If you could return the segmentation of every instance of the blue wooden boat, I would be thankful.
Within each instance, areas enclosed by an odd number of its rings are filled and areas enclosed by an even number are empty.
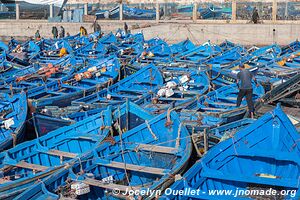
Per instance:
[[[124,5],[123,6],[123,13],[124,19],[141,20],[148,20],[155,19],[156,17],[156,10],[154,9],[146,9],[134,8]]]
[[[77,49],[76,50],[75,54],[78,56],[81,56],[87,58],[95,58],[103,56],[107,53],[107,49],[106,49],[105,45],[115,43],[117,43],[117,39],[115,35],[112,33],[108,33],[110,34],[105,35],[99,39],[95,41],[89,43]]]
[[[215,6],[216,5],[210,4],[205,7],[201,8],[202,7],[198,8],[198,12],[200,13],[201,19],[231,19],[232,10],[231,7],[224,8]]]
[[[186,194],[182,196],[165,195],[162,199],[253,199],[258,197],[258,194],[249,196],[245,195],[245,190],[267,190],[271,188],[279,192],[282,190],[290,190],[291,192],[285,196],[279,198],[292,199],[298,199],[300,195],[298,182],[299,176],[300,160],[299,162],[300,148],[296,145],[300,138],[299,134],[281,108],[278,107],[271,112],[266,114],[251,125],[245,129],[237,133],[231,138],[220,143],[214,147],[200,160],[190,168],[182,178],[171,186],[172,190],[190,189],[195,190],[199,189],[201,192],[197,194]],[[235,197],[222,194],[216,196],[207,194],[212,190],[231,190]]]
[[[126,47],[130,46],[134,44],[140,43],[144,43],[145,39],[144,40],[144,36],[142,32],[137,32],[139,33],[131,34],[133,33],[128,33],[124,35],[126,37],[123,37],[123,34],[121,34],[121,38],[122,40],[118,42],[122,44],[118,44],[122,47]],[[118,34],[117,32],[116,35]],[[119,36],[118,38],[120,38]]]
[[[273,61],[277,60],[279,55],[280,55],[281,51],[280,47],[277,45],[270,45],[260,48],[254,47],[250,49],[242,56],[238,59],[230,63],[225,64],[221,62],[218,64],[213,64],[210,72],[213,80],[213,84],[215,84],[217,88],[223,86],[236,82],[236,76],[239,71],[239,65],[243,65],[255,75],[258,82],[264,86],[267,91],[273,86],[277,84],[282,80],[276,76],[268,75],[264,72],[264,68],[269,65],[273,64]]]
[[[164,41],[162,40],[159,44],[151,46],[144,51],[142,53],[139,59],[138,58],[138,62],[147,63],[167,62],[171,59],[172,53],[171,49],[168,44]]]
[[[38,180],[42,180],[59,169],[62,168],[72,161],[77,160],[84,155],[91,151],[103,141],[108,136],[111,129],[112,120],[111,115],[111,110],[109,107],[108,109],[70,126],[63,127],[47,134],[47,135],[31,141],[25,142],[0,154],[1,181],[0,188],[0,199],[11,199],[34,184]]]
[[[72,68],[77,70],[80,69],[79,65],[81,64],[82,65],[84,60],[70,55],[62,58],[56,59],[40,59],[36,62],[32,61],[30,65],[29,66],[25,66],[19,65],[13,62],[6,62],[11,64],[9,66],[11,68],[4,73],[2,73],[2,79],[15,77],[24,76],[28,74],[32,74],[37,73],[39,69],[50,67],[57,67],[61,68],[65,67],[66,69],[65,70],[67,71],[67,68]]]
[[[166,42],[162,39],[158,37],[153,37],[155,38],[152,38],[148,40],[145,41],[145,46],[149,48],[149,47],[156,46],[160,44],[162,44]]]
[[[179,110],[187,105],[197,97],[204,95],[209,90],[210,86],[209,80],[207,76],[204,72],[196,71],[195,70],[187,71],[180,69],[176,70],[164,71],[165,81],[169,81],[165,85],[161,87],[159,91],[155,94],[151,94],[143,99],[139,99],[136,103],[150,112],[154,114],[159,114],[171,108],[175,108]]]
[[[244,107],[238,108],[236,106],[236,102],[238,93],[237,84],[230,84],[232,85],[224,86],[216,90],[210,92],[191,103],[185,109],[181,111],[181,118],[185,121],[199,123],[203,126],[208,127],[215,126],[223,123],[227,123],[241,119],[245,114],[246,111]],[[253,98],[254,102],[263,96],[265,92],[261,85],[257,86],[253,86]],[[241,104],[242,106],[246,106],[246,100],[244,99]]]
[[[200,64],[211,57],[221,53],[222,51],[222,50],[219,46],[213,45],[209,42],[207,42],[202,45],[189,50],[182,53],[177,54],[174,59],[177,62],[184,62],[195,63]]]
[[[194,49],[196,46],[188,39],[187,39],[183,41],[175,44],[170,45],[171,51],[173,55],[175,55],[179,53],[182,53],[191,49]]]
[[[238,46],[233,47],[226,51],[221,55],[213,58],[207,61],[207,64],[212,64],[221,68],[225,70],[231,71],[230,70],[234,71],[238,70],[238,66],[243,64],[246,65],[249,70],[253,71],[257,70],[258,67],[262,67],[269,64],[280,56],[281,52],[281,48],[277,45],[275,44],[273,45],[266,46],[259,48],[258,48],[254,46],[247,50],[244,47]]]
[[[100,11],[95,13],[97,19],[119,19],[119,6],[117,6],[109,10],[100,10]]]
[[[136,62],[139,61],[140,56],[144,50],[142,43],[137,43],[125,48],[119,49],[117,52],[118,56],[123,64],[127,63],[127,65],[123,65],[123,73],[129,75],[133,73],[128,73],[129,71],[125,73],[126,70],[131,69],[135,69],[135,71],[136,71],[142,67],[142,65],[146,65],[144,64]]]
[[[57,39],[59,40],[54,40],[50,46],[43,50],[46,50],[45,54],[46,53],[50,56],[56,56],[53,54],[48,54],[50,53],[46,51],[56,51],[62,49],[60,48],[65,48],[67,50],[68,54],[72,54],[73,53],[73,49],[68,41],[63,39]]]
[[[237,75],[239,71],[236,66],[233,70],[229,69],[223,69],[218,66],[212,66],[211,71],[209,72],[211,80],[212,80],[212,84],[214,88],[218,88],[235,83],[236,83]],[[263,85],[264,89],[267,91],[271,90],[272,88],[285,81],[284,79],[276,76],[266,76],[264,73],[260,72],[260,68],[256,67],[255,67],[248,69],[256,76],[254,77],[258,80],[256,81],[262,85]]]
[[[223,52],[224,52],[236,46],[238,44],[233,43],[233,42],[226,40],[219,45]]]
[[[149,20],[157,18],[156,17],[156,11],[152,9],[151,10],[146,9],[132,8],[125,5],[123,5],[123,13],[124,19],[144,20]],[[119,6],[117,6],[109,10],[102,10],[96,13],[97,20],[98,19],[118,19],[120,10]]]
[[[290,53],[300,50],[300,42],[297,40],[283,47],[282,48],[282,55],[289,53]]]
[[[210,3],[210,4],[207,5],[203,5],[197,9],[197,11],[200,15],[201,19],[229,19],[231,18],[231,14],[232,12],[231,7],[229,8],[230,7],[221,8],[223,7],[218,7]],[[193,10],[193,4],[189,4],[191,5],[182,5],[177,7],[177,12],[180,13],[188,14],[192,14]]]
[[[12,96],[2,93],[0,93],[1,104],[0,102],[0,120],[1,126],[0,130],[1,134],[0,141],[0,151],[10,148],[12,146],[17,144],[17,142],[21,142],[24,138],[25,125],[27,114],[27,103],[26,94],[23,92],[19,93]]]
[[[103,36],[98,40],[98,42],[104,44],[104,45],[108,45],[113,43],[117,43],[118,41],[118,37],[117,39],[116,35],[111,32],[110,33]]]
[[[230,64],[235,61],[240,59],[247,54],[247,50],[243,47],[238,45],[226,51],[219,55],[205,61],[206,64],[219,64],[226,65]]]
[[[298,50],[298,51],[290,53],[285,54],[274,60],[272,61],[274,62],[270,62],[263,66],[260,71],[266,76],[274,76],[281,77],[287,79],[293,76],[299,72],[300,70],[300,57],[299,59],[300,54],[300,50]]]
[[[236,108],[236,102],[238,91],[237,84],[230,84],[232,85],[225,86],[218,89],[210,92],[204,96],[200,97],[197,101],[190,105],[186,107],[187,110],[202,111],[200,112],[211,113],[215,113],[222,112],[234,109]],[[264,90],[262,86],[257,86],[253,84],[253,99],[254,101],[258,99],[264,95]],[[246,100],[242,100],[242,105],[246,105]]]
[[[41,114],[33,113],[32,116],[33,125],[35,129],[36,135],[36,137],[40,137],[45,135],[50,132],[62,127],[67,126],[68,126],[75,123],[75,121],[67,119],[58,118],[51,116],[43,114]]]
[[[211,137],[219,141],[222,140],[226,139],[231,135],[233,135],[240,130],[248,126],[257,120],[249,118],[243,118],[243,119],[235,121],[236,122],[227,123],[223,125],[211,129],[207,129],[207,133],[210,139]],[[200,126],[192,126],[188,123],[184,123],[188,130],[191,135],[195,135],[195,136],[203,134],[204,128]]]
[[[7,52],[7,57],[8,61],[12,61],[22,65],[27,66],[30,64],[30,59],[34,57],[39,54],[41,50],[39,46],[33,41],[30,41],[30,40],[23,43],[20,43],[16,41],[13,42],[13,45],[10,45],[10,50],[11,51]]]
[[[177,8],[177,12],[180,13],[192,13],[193,11],[193,5],[191,4],[189,5],[179,5]]]
[[[248,50],[249,53],[251,57],[248,59],[260,65],[261,65],[265,64],[271,61],[275,60],[282,54],[282,50],[279,45],[275,44],[267,46],[266,46],[259,48],[253,48]],[[248,62],[249,64],[249,61]]]
[[[97,66],[91,67],[87,69],[85,67],[83,70],[79,71],[73,76],[67,79],[57,80],[59,81],[53,81],[48,84],[28,90],[28,97],[31,101],[33,106],[37,108],[42,107],[48,105],[63,107],[70,105],[72,100],[78,99],[90,94],[95,91],[105,87],[108,85],[113,83],[118,77],[120,68],[120,64],[117,58],[113,57],[108,57],[110,58],[103,59],[101,64]]]
[[[79,99],[73,101],[71,105],[76,105],[93,104],[97,105],[101,107],[104,107],[108,105],[118,105],[124,103],[126,99],[134,102],[135,101],[143,97],[149,93],[154,92],[160,86],[163,84],[163,78],[161,74],[157,68],[153,65],[148,65],[135,73],[125,78],[113,85],[101,91]]]
[[[59,195],[67,198],[71,196],[86,199],[106,199],[129,198],[129,195],[113,195],[112,188],[117,188],[124,192],[128,189],[132,188],[143,190],[151,189],[152,190],[164,190],[173,182],[176,174],[180,174],[186,166],[191,154],[192,146],[188,132],[185,127],[180,125],[181,123],[178,116],[175,112],[171,112],[169,116],[165,113],[154,118],[118,136],[114,137],[114,143],[105,143],[98,148],[91,154],[80,161],[71,165],[65,169],[61,169],[43,181],[32,187],[18,196],[17,199],[43,199],[47,198],[58,199]],[[70,187],[74,188],[78,184],[83,185],[88,188],[85,192],[81,190],[71,192]],[[146,194],[141,197],[146,199],[151,194]],[[69,185],[65,180],[70,180]],[[138,198],[137,195],[132,198]],[[58,188],[64,189],[59,191]]]
[[[129,67],[129,65],[134,68],[136,65],[137,64],[136,62],[139,58],[139,57],[142,53],[144,51],[143,44],[142,42],[138,42],[140,43],[136,43],[131,45],[124,44],[126,45],[121,44],[123,45],[117,47],[117,51],[116,52],[118,56],[122,62],[123,63],[128,63],[128,65],[124,67]],[[134,67],[133,66],[134,64]]]
[[[113,113],[114,126],[119,133],[120,135],[124,132],[128,131],[150,120],[155,117],[153,115],[145,109],[138,105],[127,100],[125,103],[116,107]]]
[[[12,68],[7,72],[5,72],[0,75],[1,78],[0,87],[1,92],[12,93],[10,92],[17,93],[23,90],[25,91],[41,86],[48,84],[54,81],[58,81],[66,78],[70,76],[77,70],[75,65],[70,67],[70,62],[66,60],[66,64],[64,63],[54,66],[50,64],[46,66],[37,64],[34,64],[24,68],[19,68],[14,64],[8,64]]]
[[[67,126],[83,120],[91,116],[102,112],[105,108],[86,108],[79,106],[71,106],[64,108],[60,108],[56,106],[49,106],[41,111],[45,112],[43,111],[46,109],[47,114],[33,113],[32,118],[33,116],[33,121],[36,133],[38,137],[42,136],[61,127]],[[137,105],[127,100],[126,103],[120,106],[116,106],[112,116],[114,121],[119,121],[119,123],[121,130],[129,130],[138,125],[142,123],[146,120],[153,118],[153,116],[147,111],[143,109]]]
[[[8,42],[8,46],[10,51],[16,47],[18,45],[22,43],[18,41],[13,38],[10,38],[12,39]]]
[[[190,124],[191,123],[184,123],[192,137],[193,142],[195,146],[198,157],[202,157],[205,153],[221,141],[222,141],[231,137],[239,131],[245,129],[250,125],[255,122],[255,119],[254,119],[245,118],[240,120],[229,123],[210,129],[202,126]]]
[[[3,80],[4,80],[11,77],[16,76],[16,74],[20,73],[24,70],[25,72],[27,68],[29,68],[13,62],[7,61],[9,60],[4,59],[1,63],[0,75],[0,79]]]
[[[244,129],[256,121],[255,119],[245,118],[234,122],[228,123],[218,127],[214,128],[210,130],[209,131],[210,136],[217,138],[222,141],[230,137],[243,129]]]
[[[6,59],[6,52],[9,51],[9,47],[3,42],[0,40],[0,63],[4,62]]]

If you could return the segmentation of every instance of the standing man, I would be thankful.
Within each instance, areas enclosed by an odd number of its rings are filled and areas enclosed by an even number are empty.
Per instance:
[[[101,27],[95,18],[93,25],[92,26],[94,30],[94,33],[99,32],[101,36]]]
[[[60,26],[60,29],[59,38],[64,38],[65,36],[65,30],[63,26]]]
[[[54,25],[52,28],[52,34],[54,39],[57,39],[58,35],[58,31],[56,27]]]
[[[254,7],[252,15],[252,20],[254,24],[257,24],[259,19],[258,11],[257,11],[256,7]]]
[[[35,34],[35,40],[39,41],[41,38],[39,30],[37,30]]]
[[[124,28],[125,34],[128,34],[128,26],[126,22],[124,22]]]
[[[241,104],[242,100],[246,95],[246,99],[248,108],[250,115],[251,118],[255,117],[254,116],[254,105],[252,97],[253,97],[252,79],[255,81],[256,85],[258,85],[255,78],[252,74],[247,68],[246,70],[244,65],[240,65],[239,67],[240,71],[237,75],[237,83],[239,90],[238,96],[237,99],[237,106],[238,108]],[[240,80],[240,84],[239,86],[239,82]]]

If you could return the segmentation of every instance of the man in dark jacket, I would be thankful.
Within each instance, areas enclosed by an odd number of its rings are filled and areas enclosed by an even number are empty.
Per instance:
[[[94,30],[94,32],[99,32],[101,35],[101,27],[97,21],[98,20],[94,20],[94,22],[92,26]]]
[[[54,39],[57,39],[58,35],[58,31],[56,27],[54,25],[52,28],[52,34]]]
[[[126,22],[124,24],[124,30],[127,35],[128,33],[129,29],[128,31],[128,26]]]
[[[255,78],[252,74],[247,68],[246,70],[244,65],[240,65],[239,67],[240,71],[237,75],[237,82],[239,90],[238,96],[237,99],[237,106],[238,108],[241,104],[242,100],[246,95],[246,99],[248,108],[251,118],[255,117],[254,116],[254,108],[253,97],[252,78],[255,82],[257,86],[258,85]],[[239,83],[240,80],[240,85]]]
[[[254,7],[252,15],[252,20],[254,24],[257,24],[259,19],[258,10],[257,11],[256,7]]]
[[[60,26],[60,29],[59,38],[64,38],[65,36],[65,30],[63,26]]]
[[[41,38],[39,30],[37,30],[35,34],[35,38],[36,40],[40,40]]]

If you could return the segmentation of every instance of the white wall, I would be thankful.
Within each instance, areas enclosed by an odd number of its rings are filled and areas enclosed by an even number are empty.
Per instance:
[[[133,32],[143,31],[147,39],[158,36],[166,40],[170,43],[175,43],[183,40],[189,38],[194,42],[199,44],[210,40],[213,42],[220,43],[226,39],[238,43],[245,45],[266,45],[275,42],[282,45],[290,43],[300,37],[300,25],[296,24],[215,24],[209,24],[185,23],[181,22],[173,23],[159,23],[159,24],[152,22],[127,22],[130,26],[139,24],[140,27],[147,27],[133,30]],[[89,32],[91,32],[92,28],[90,23],[54,23],[31,21],[0,21],[0,37],[21,36],[21,37],[26,36],[27,37],[34,36],[35,31],[38,29],[43,37],[51,37],[51,30],[54,25],[58,26],[63,25],[66,31],[71,34],[75,34],[79,32],[79,27],[82,25],[86,27]],[[123,22],[114,21],[116,22],[108,21],[104,22],[98,21],[102,27],[102,30],[108,32],[117,30],[119,28],[123,28]]]

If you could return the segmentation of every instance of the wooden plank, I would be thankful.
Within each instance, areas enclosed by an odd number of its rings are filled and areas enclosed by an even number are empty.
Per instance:
[[[54,150],[49,150],[49,151],[44,153],[51,155],[60,156],[68,158],[74,158],[78,155],[74,153],[67,152],[56,150],[52,149]]]
[[[110,167],[122,169],[124,169],[126,168],[126,170],[141,172],[146,173],[159,175],[163,175],[167,174],[165,172],[166,169],[151,167],[142,166],[138,165],[130,164],[126,164],[126,167],[125,165],[123,162],[117,162],[113,161],[109,163],[96,163],[99,165]]]
[[[110,190],[114,190],[117,189],[122,192],[125,192],[131,190],[137,190],[141,188],[139,187],[128,186],[122,185],[111,183],[107,184],[102,182],[102,181],[94,179],[88,178],[84,179],[86,180],[80,181],[82,182],[89,185],[99,187]]]
[[[208,110],[217,111],[221,111],[219,112],[224,111],[226,111],[226,109],[218,108],[209,107],[205,107],[200,109],[205,110],[210,111]]]
[[[48,169],[48,167],[40,165],[28,163],[24,161],[20,161],[20,162],[14,165],[14,166],[22,168],[30,169],[36,171],[44,171]]]
[[[178,148],[170,147],[161,146],[148,144],[138,144],[137,149],[141,149],[142,150],[154,152],[159,153],[173,154],[177,152],[178,152]]]

